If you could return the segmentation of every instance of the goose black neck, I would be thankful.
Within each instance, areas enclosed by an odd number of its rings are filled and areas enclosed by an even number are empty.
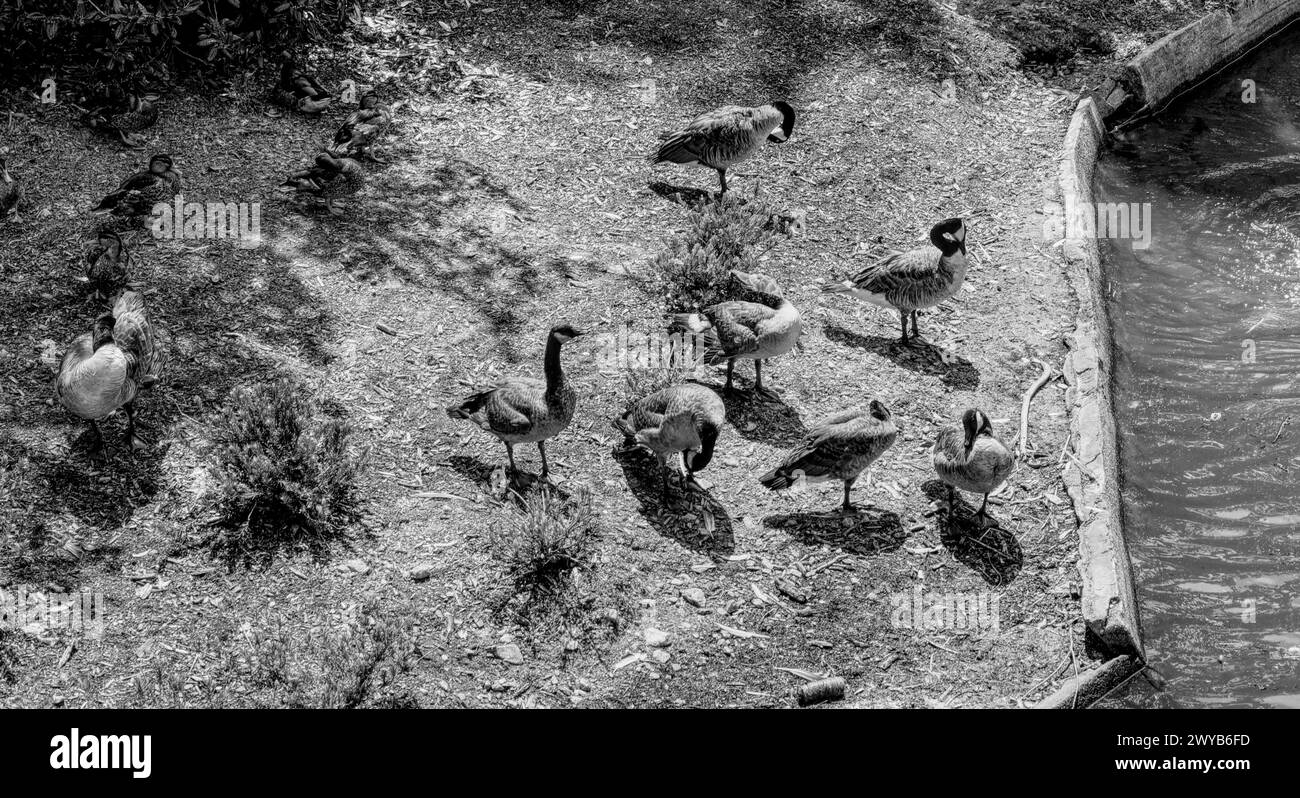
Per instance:
[[[551,335],[548,339],[544,360],[544,370],[546,378],[548,392],[555,392],[564,385],[564,377],[560,362],[561,341],[557,336]]]
[[[717,426],[711,423],[706,422],[701,425],[699,434],[701,441],[701,450],[690,459],[689,466],[691,473],[701,470],[706,467],[711,460],[719,433]]]

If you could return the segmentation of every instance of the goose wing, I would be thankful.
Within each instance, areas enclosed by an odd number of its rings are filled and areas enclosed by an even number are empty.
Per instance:
[[[767,107],[751,108],[736,106],[725,106],[699,116],[682,129],[668,136],[651,160],[656,163],[669,162],[682,164],[728,162],[762,142],[768,133],[781,122],[780,112]]]
[[[892,293],[918,283],[922,283],[939,275],[940,264],[938,254],[927,248],[917,248],[903,252],[891,254],[859,271],[851,278],[851,282],[859,289],[873,293],[882,294]]]
[[[93,420],[105,418],[135,397],[137,389],[135,382],[129,378],[130,363],[120,349],[113,344],[106,344],[94,351],[91,334],[87,333],[75,339],[62,359],[56,386],[56,394],[61,403],[69,410],[80,417]]]
[[[730,301],[711,306],[705,309],[705,314],[712,324],[712,329],[722,353],[728,356],[734,356],[756,352],[759,347],[759,329],[761,324],[776,315],[776,311],[761,304],[743,301]]]
[[[545,383],[538,379],[520,377],[500,384],[488,394],[482,408],[484,421],[491,431],[506,435],[524,434],[531,430],[537,421],[546,415]]]

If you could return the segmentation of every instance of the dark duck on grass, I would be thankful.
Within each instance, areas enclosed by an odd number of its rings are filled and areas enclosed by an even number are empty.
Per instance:
[[[667,136],[651,159],[654,164],[665,162],[687,165],[698,165],[714,169],[718,172],[722,193],[727,191],[726,170],[732,166],[754,155],[766,141],[782,143],[788,140],[794,129],[795,112],[789,104],[779,101],[756,107],[726,106],[699,116],[684,128]]]
[[[329,107],[333,101],[333,95],[320,84],[315,77],[299,70],[295,60],[290,53],[281,53],[282,67],[274,94],[275,100],[284,107],[309,115],[318,115]]]
[[[898,429],[889,410],[878,399],[873,399],[865,406],[844,411],[820,422],[796,445],[778,467],[760,477],[760,483],[772,490],[779,490],[806,483],[811,484],[826,481],[842,481],[844,493],[842,511],[847,514],[854,511],[850,498],[852,485],[862,472],[872,465],[895,441]]]
[[[847,280],[823,286],[824,293],[847,294],[861,301],[899,311],[902,327],[901,343],[909,342],[907,324],[910,315],[913,337],[919,336],[917,310],[936,306],[952,297],[962,288],[967,268],[966,229],[962,218],[952,218],[936,224],[930,231],[931,247],[921,247],[889,255],[866,267]]]
[[[97,241],[89,250],[86,257],[87,263],[86,277],[97,298],[105,298],[126,286],[131,262],[130,254],[118,233],[108,228],[104,228],[99,232]]]
[[[679,383],[654,392],[638,400],[621,416],[612,422],[615,428],[623,432],[629,443],[654,453],[661,469],[663,494],[667,498],[668,488],[667,458],[671,455],[680,455],[685,473],[684,479],[694,483],[695,473],[706,467],[712,458],[717,438],[725,421],[725,407],[720,397],[707,387],[693,383]]]
[[[504,443],[507,449],[511,472],[517,473],[513,449],[518,444],[537,443],[542,462],[541,479],[548,479],[549,472],[544,443],[566,429],[572,419],[577,399],[576,391],[567,381],[560,362],[561,347],[584,332],[568,324],[554,326],[548,335],[544,358],[545,381],[530,377],[512,377],[489,389],[478,392],[468,397],[458,406],[447,410],[449,418],[469,420]]]
[[[150,160],[148,168],[129,177],[121,183],[117,190],[104,197],[94,209],[94,213],[108,213],[124,217],[141,217],[150,213],[155,204],[169,202],[181,191],[181,171],[174,166],[171,156],[164,154],[155,154]]]
[[[383,162],[372,153],[375,145],[382,137],[391,123],[391,111],[373,91],[367,91],[360,100],[360,107],[346,118],[339,128],[329,149],[330,153],[337,156],[355,158],[365,157],[378,162]]]
[[[22,185],[10,174],[7,164],[7,157],[6,153],[0,153],[0,221],[12,212],[16,212],[23,195]]]
[[[335,156],[327,152],[322,152],[316,156],[313,166],[290,176],[279,188],[283,191],[289,191],[323,200],[330,214],[340,213],[333,204],[338,199],[356,194],[365,185],[365,174],[360,164],[351,158]]]
[[[988,496],[1004,483],[1014,469],[1015,459],[1011,452],[994,433],[990,419],[980,410],[973,408],[964,411],[960,426],[950,426],[941,431],[932,447],[932,464],[939,478],[948,488],[950,521],[955,500],[955,489],[982,494],[983,500],[978,512],[978,519],[985,519]]]
[[[82,117],[82,123],[92,129],[116,136],[126,145],[132,147],[143,147],[143,142],[140,133],[154,125],[159,117],[158,102],[159,96],[155,94],[142,94],[130,93],[123,97],[115,95],[96,107],[89,109]]]

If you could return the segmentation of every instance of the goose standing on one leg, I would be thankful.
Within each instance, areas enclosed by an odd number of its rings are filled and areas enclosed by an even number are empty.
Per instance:
[[[670,331],[700,336],[704,346],[703,360],[709,365],[728,364],[724,391],[733,391],[734,364],[737,359],[749,359],[755,362],[755,393],[766,396],[774,395],[762,385],[762,360],[787,354],[797,343],[802,330],[802,322],[799,310],[785,298],[779,284],[765,275],[732,271],[729,276],[754,300],[731,300],[709,306],[699,313],[676,314],[671,318]]]
[[[56,385],[56,395],[63,406],[76,415],[91,422],[96,435],[96,450],[102,445],[102,435],[98,423],[119,409],[125,409],[128,418],[127,437],[133,449],[146,448],[137,435],[134,402],[140,390],[154,385],[161,376],[165,362],[162,348],[157,344],[153,328],[147,316],[142,296],[135,291],[125,291],[114,304],[112,312],[101,315],[96,321],[93,331],[76,338],[62,359]]]
[[[754,155],[765,141],[784,143],[792,133],[796,114],[789,104],[778,101],[767,105],[752,107],[726,106],[699,116],[681,130],[667,136],[651,159],[652,164],[667,162],[688,165],[699,165],[714,169],[718,172],[722,193],[727,191],[726,172],[729,167]]]
[[[566,428],[571,421],[576,403],[576,391],[567,381],[560,364],[560,349],[565,344],[584,333],[570,325],[562,324],[552,328],[548,337],[544,359],[545,381],[530,377],[511,377],[493,388],[470,395],[457,407],[447,409],[448,417],[470,420],[506,444],[512,474],[517,472],[512,449],[517,443],[537,443],[542,463],[541,479],[547,480],[549,475],[544,442]]]
[[[930,231],[930,241],[939,251],[938,255],[930,248],[922,247],[889,255],[863,269],[848,280],[823,286],[824,293],[844,293],[878,306],[892,308],[899,312],[902,325],[901,343],[909,343],[907,324],[910,314],[913,338],[918,337],[917,310],[935,306],[955,295],[963,284],[967,267],[966,244],[966,229],[962,218],[952,218],[936,224]]]
[[[964,411],[960,427],[948,427],[940,432],[932,449],[932,464],[941,481],[948,486],[949,506],[948,516],[950,524],[955,503],[955,489],[960,489],[984,495],[976,518],[982,520],[987,517],[986,508],[989,494],[1002,485],[1014,469],[1015,459],[1010,450],[994,434],[990,420],[982,411],[972,408]]]
[[[850,498],[852,483],[894,443],[899,430],[888,408],[877,399],[872,399],[866,407],[851,409],[827,418],[812,429],[775,469],[760,477],[760,483],[772,490],[788,488],[797,484],[839,480],[844,484],[843,514],[854,512]]]
[[[611,423],[636,445],[651,451],[660,464],[664,499],[668,493],[668,470],[666,466],[668,455],[680,453],[684,470],[684,480],[695,483],[695,473],[703,469],[711,461],[718,435],[725,421],[725,407],[720,397],[709,388],[693,383],[679,383],[654,392],[636,401],[628,411]]]

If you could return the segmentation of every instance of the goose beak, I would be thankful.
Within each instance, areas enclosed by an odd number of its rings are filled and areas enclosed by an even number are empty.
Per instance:
[[[768,141],[774,143],[783,143],[787,141],[787,137],[779,129],[770,134],[767,138]]]

